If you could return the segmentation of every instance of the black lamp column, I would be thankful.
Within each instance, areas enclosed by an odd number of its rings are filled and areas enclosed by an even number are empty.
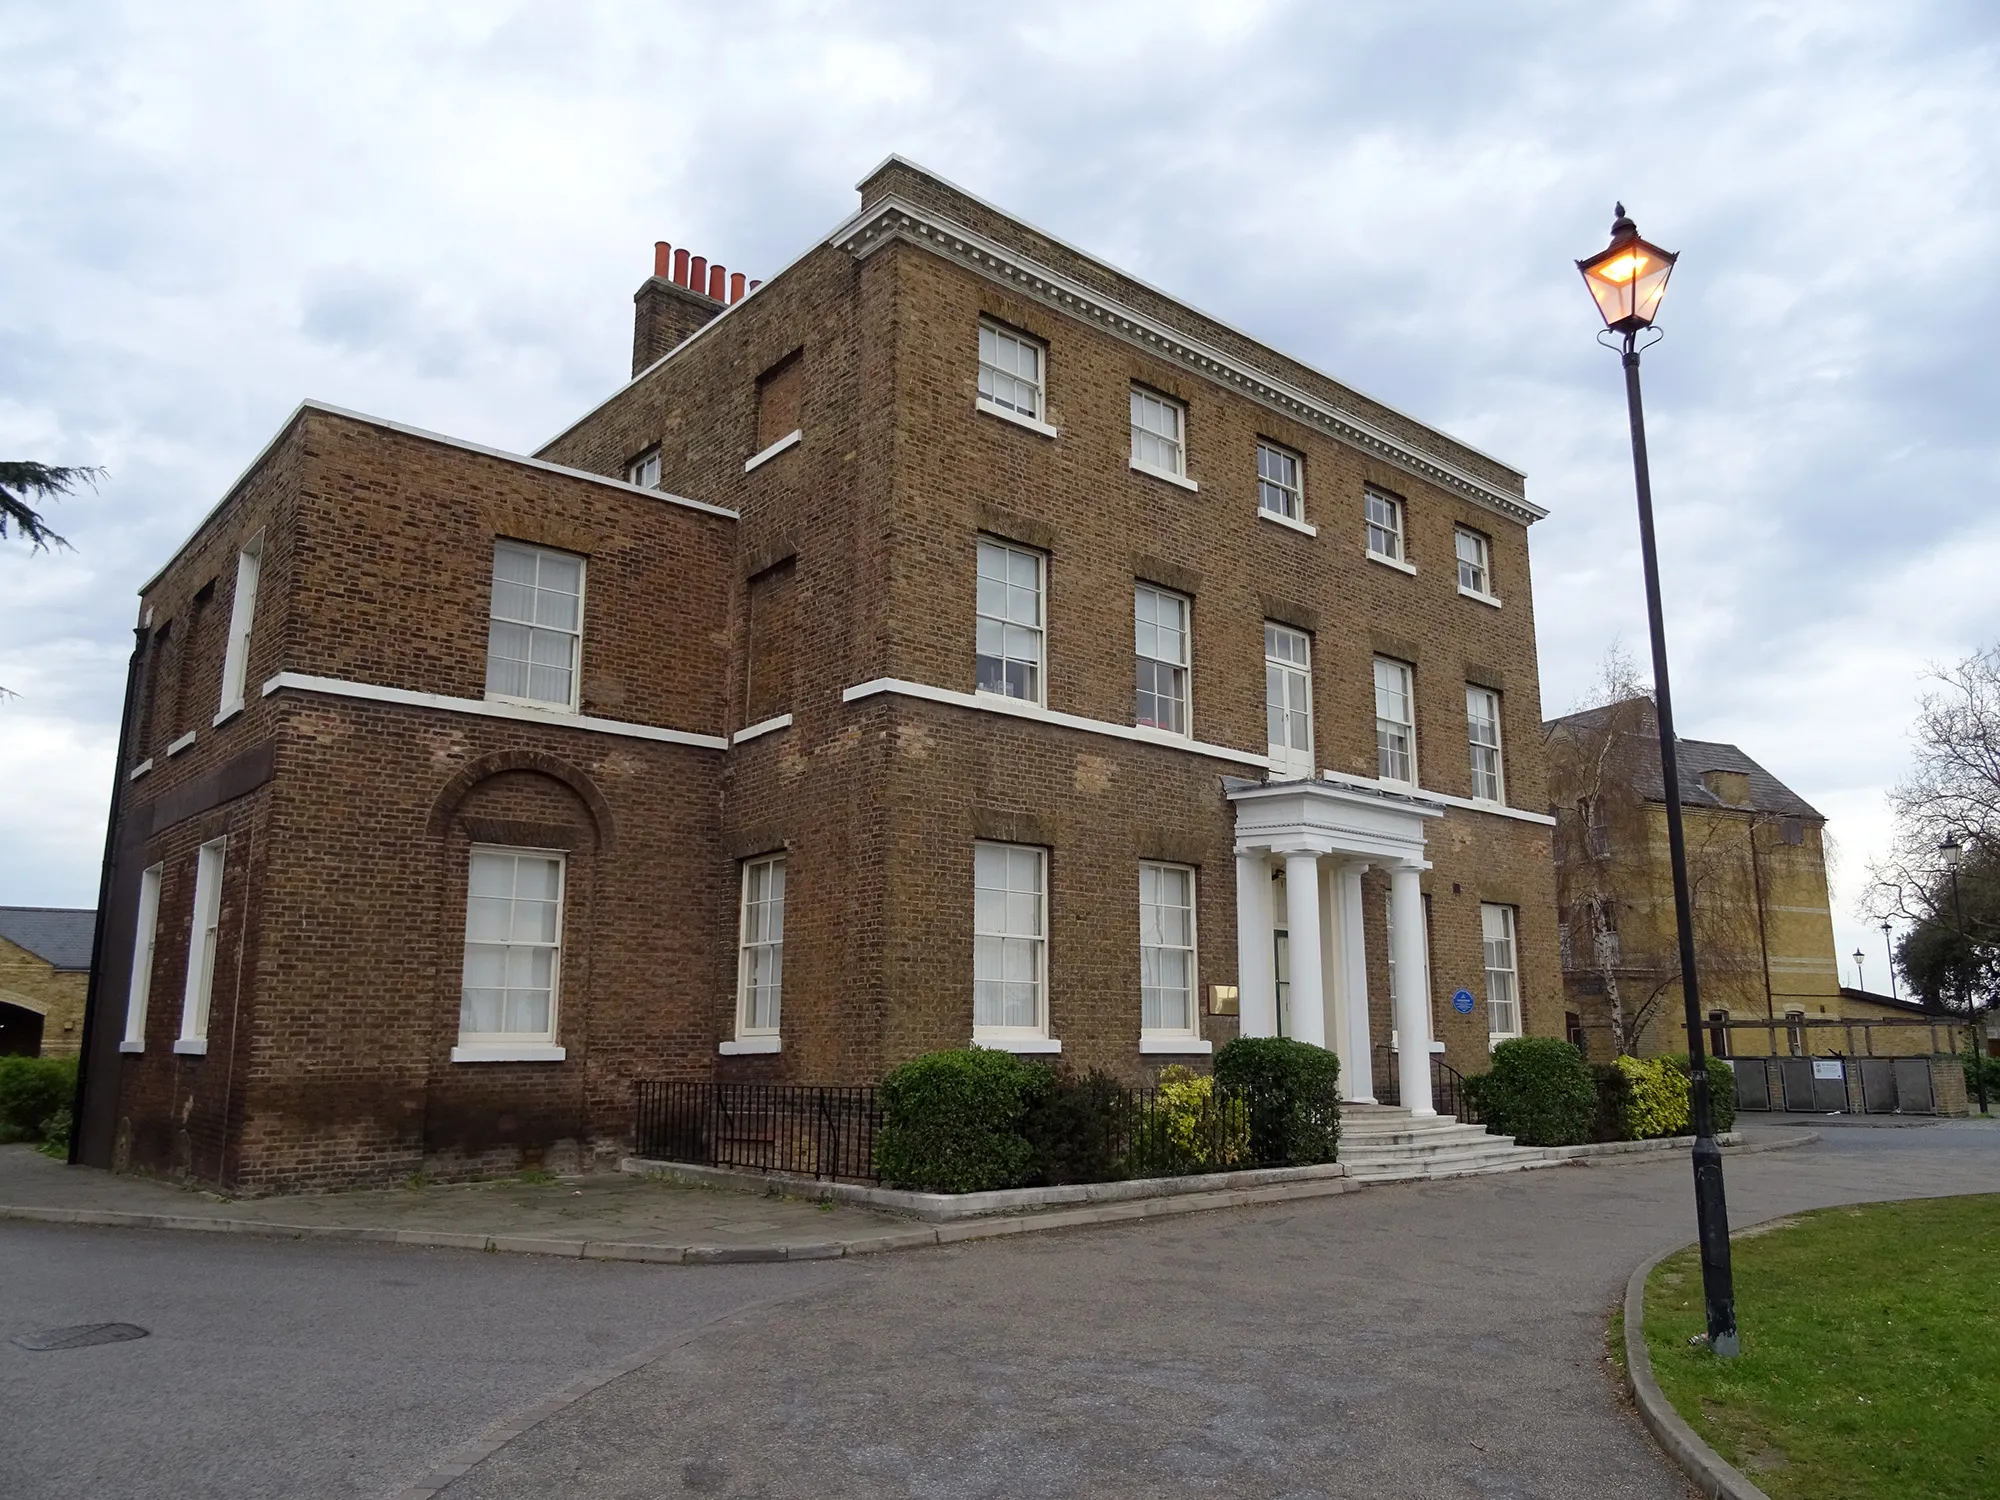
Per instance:
[[[1650,327],[1676,256],[1642,240],[1619,204],[1608,249],[1577,264],[1610,330],[1621,336],[1648,617],[1690,1071],[1694,1142],[1692,1160],[1709,1345],[1719,1357],[1734,1357],[1739,1351],[1722,1161],[1714,1131],[1703,1037],[1681,798],[1641,392],[1639,334]]]

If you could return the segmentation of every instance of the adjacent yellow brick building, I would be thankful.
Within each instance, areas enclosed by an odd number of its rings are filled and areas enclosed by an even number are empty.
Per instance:
[[[89,978],[95,911],[62,908],[0,907],[0,1055],[72,1055],[78,1051]]]
[[[1841,987],[1825,862],[1824,816],[1734,745],[1682,739],[1679,762],[1702,1003],[1710,1050],[1725,1055],[1927,1054],[1949,1042],[1940,1024],[1935,1040],[1920,1008]],[[1626,1052],[1644,1056],[1686,1049],[1664,794],[1652,703],[1636,698],[1551,721],[1543,727],[1549,748],[1568,1032],[1595,1061]]]

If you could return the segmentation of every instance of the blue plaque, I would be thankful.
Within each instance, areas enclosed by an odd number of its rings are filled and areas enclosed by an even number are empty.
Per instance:
[[[1468,989],[1459,988],[1452,994],[1452,1004],[1455,1011],[1460,1014],[1467,1015],[1471,1014],[1474,1008],[1474,997]]]

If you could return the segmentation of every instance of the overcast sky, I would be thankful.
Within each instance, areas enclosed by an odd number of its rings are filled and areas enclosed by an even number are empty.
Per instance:
[[[1843,978],[1862,945],[1871,987],[1884,986],[1881,935],[1851,912],[1866,862],[1888,839],[1883,790],[1901,774],[1922,671],[2000,637],[2000,387],[1994,357],[2000,13],[1988,3],[1428,4],[773,4],[0,4],[0,456],[106,467],[103,489],[54,507],[73,553],[0,545],[0,799],[0,903],[93,904],[134,595],[304,396],[527,452],[619,385],[628,367],[632,296],[661,237],[758,276],[782,267],[853,210],[855,180],[893,150],[1340,378],[1518,465],[1550,517],[1531,532],[1545,708],[1571,709],[1615,637],[1644,659],[1645,635],[1620,374],[1571,263],[1603,245],[1615,197],[1681,259],[1645,369],[1678,714],[1683,735],[1737,742],[1831,818]]]

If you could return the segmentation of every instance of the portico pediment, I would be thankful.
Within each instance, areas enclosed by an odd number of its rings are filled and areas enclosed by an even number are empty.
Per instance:
[[[1236,852],[1340,854],[1358,858],[1424,866],[1425,821],[1442,816],[1443,808],[1400,794],[1318,780],[1257,783],[1232,780],[1225,783],[1227,796],[1235,808]]]

